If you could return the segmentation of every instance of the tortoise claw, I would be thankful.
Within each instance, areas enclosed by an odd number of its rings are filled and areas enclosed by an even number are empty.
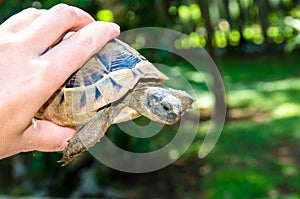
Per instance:
[[[65,166],[67,165],[73,160],[79,157],[82,153],[82,152],[76,154],[72,154],[68,153],[68,150],[65,150],[63,153],[63,155],[62,160],[61,158],[58,162],[57,160],[58,163],[62,163],[61,166]]]
[[[81,138],[75,137],[68,141],[69,142],[67,148],[63,151],[63,155],[62,159],[57,162],[59,163],[63,163],[62,166],[66,166],[67,165],[73,160],[80,156],[81,154],[87,150],[87,149],[82,143],[80,139]]]
[[[56,162],[58,163],[62,163],[61,166],[65,166],[69,164],[69,162],[64,161],[66,160],[60,159],[60,160]]]
[[[58,163],[62,163],[61,166],[65,166],[69,164],[72,160],[72,158],[68,158],[64,156],[66,155],[63,155],[62,160],[61,158],[58,162],[57,160]]]

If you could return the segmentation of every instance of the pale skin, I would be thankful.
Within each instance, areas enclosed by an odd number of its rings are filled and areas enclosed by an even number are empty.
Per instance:
[[[57,151],[61,151],[67,147],[67,141],[76,133],[75,129],[66,127],[62,127],[48,121],[38,120],[34,119],[34,116],[39,109],[56,90],[63,84],[66,79],[89,59],[94,54],[98,51],[110,40],[119,34],[119,28],[115,23],[95,22],[91,16],[85,12],[77,8],[62,4],[59,4],[48,10],[39,10],[31,8],[25,10],[13,16],[0,25],[0,140],[0,159],[22,152],[26,152],[35,150],[47,152]],[[67,32],[74,32],[72,35],[55,45]],[[44,53],[50,46],[55,46],[45,53]]]

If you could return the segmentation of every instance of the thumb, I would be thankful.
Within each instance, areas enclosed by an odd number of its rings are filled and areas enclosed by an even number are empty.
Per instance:
[[[22,147],[22,151],[24,152],[36,150],[46,152],[61,151],[65,149],[68,143],[68,140],[72,138],[72,137],[76,132],[76,130],[68,127],[65,127],[59,126],[49,121],[39,120],[33,119],[30,125],[23,133],[21,141]]]

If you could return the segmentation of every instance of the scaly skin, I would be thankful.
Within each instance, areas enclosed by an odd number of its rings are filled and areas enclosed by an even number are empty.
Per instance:
[[[68,145],[66,149],[64,150],[62,159],[57,162],[62,163],[63,163],[62,166],[65,166],[71,162],[71,161],[79,156],[84,152],[88,150],[82,142],[77,133],[75,136],[68,141]]]
[[[81,155],[82,153],[86,151],[91,147],[95,145],[104,135],[108,128],[112,123],[110,111],[111,111],[111,107],[105,107],[104,109],[100,110],[92,120],[87,124],[78,130],[77,134],[72,138],[68,141],[68,144],[66,148],[63,152],[63,156],[61,160],[59,162],[63,162],[62,166],[66,165],[74,159]]]

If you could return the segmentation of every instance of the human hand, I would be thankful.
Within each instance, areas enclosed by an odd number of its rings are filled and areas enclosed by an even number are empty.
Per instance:
[[[62,151],[66,146],[68,141],[75,133],[74,129],[59,126],[47,121],[33,119],[35,114],[39,109],[47,100],[65,81],[69,76],[85,63],[85,61],[98,51],[110,40],[119,34],[119,28],[116,24],[103,22],[95,22],[90,15],[80,9],[62,4],[59,4],[48,10],[39,10],[32,8],[27,9],[13,16],[0,25],[0,134],[0,159],[6,157],[22,152],[35,150],[44,151]],[[67,38],[62,40],[59,44],[55,45],[67,32],[76,32]],[[44,53],[49,47],[53,47],[45,53]]]

